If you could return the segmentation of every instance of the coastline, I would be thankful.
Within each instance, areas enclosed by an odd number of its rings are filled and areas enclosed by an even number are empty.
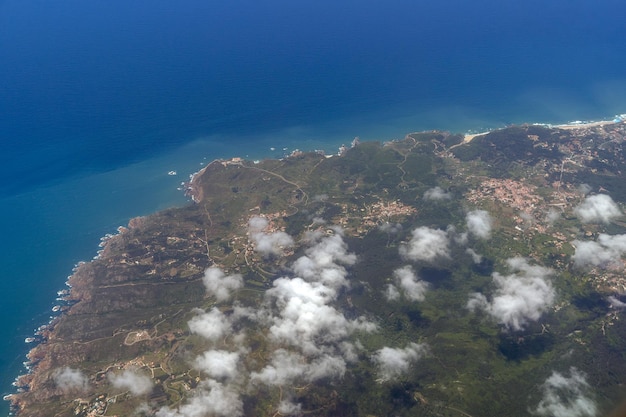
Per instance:
[[[573,121],[562,124],[538,123],[525,123],[520,125],[533,125],[542,126],[548,128],[552,128],[568,130],[573,130],[607,126],[614,125],[626,121],[626,114],[618,114],[611,120],[589,121]],[[482,136],[501,129],[503,128],[499,128],[477,133],[465,133],[463,143],[468,143],[478,136]]]
[[[536,124],[550,128],[572,130],[599,127],[613,125],[626,121],[626,115],[621,115],[618,119],[603,121],[579,122],[572,122],[558,125],[542,124]],[[68,279],[69,294],[64,295],[64,301],[73,303],[78,301],[87,295],[84,291],[86,288],[80,288],[75,285],[77,278],[79,278],[81,266],[85,262],[79,262],[74,268],[71,275]],[[61,309],[60,314],[51,320],[45,328],[45,332],[41,332],[42,340],[37,342],[35,346],[30,349],[27,355],[27,359],[37,356],[36,353],[41,351],[48,340],[50,335],[54,332],[54,324],[71,309],[72,305],[68,305],[67,308]],[[202,199],[202,195],[197,195],[197,191],[194,186],[198,176],[204,172],[215,162],[220,160],[215,160],[190,176],[190,180],[185,190],[192,199],[196,202]],[[114,235],[105,235],[102,240],[99,252],[106,251],[108,245],[119,235],[124,233],[125,229],[122,225],[118,230],[118,234]],[[475,138],[504,128],[500,128],[484,132],[473,134],[465,134],[463,143],[468,143]],[[16,383],[30,381],[29,375],[33,372],[32,364],[25,365],[28,374],[16,377]],[[133,229],[133,221],[137,222],[139,218],[132,219],[128,226]],[[8,394],[4,399],[11,402],[12,394]]]

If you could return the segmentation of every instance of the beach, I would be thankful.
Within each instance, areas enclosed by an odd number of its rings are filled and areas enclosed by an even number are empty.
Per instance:
[[[625,114],[616,115],[612,120],[590,121],[586,122],[580,121],[571,122],[563,124],[559,124],[533,123],[527,123],[552,128],[564,129],[568,130],[585,129],[597,127],[609,126],[614,124],[623,122],[626,118]],[[486,130],[485,132],[466,134],[464,136],[463,142],[467,143],[479,136],[483,136],[491,132]]]

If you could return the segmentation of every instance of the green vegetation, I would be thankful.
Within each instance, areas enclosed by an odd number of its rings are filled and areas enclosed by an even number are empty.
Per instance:
[[[255,164],[245,161],[216,161],[197,176],[192,187],[198,202],[189,207],[153,214],[107,242],[102,257],[79,268],[72,279],[74,304],[56,324],[51,338],[31,353],[40,365],[33,376],[32,389],[16,397],[27,407],[21,415],[86,415],[105,397],[106,415],[130,415],[144,402],[152,412],[167,405],[175,408],[189,400],[206,375],[193,367],[193,360],[209,348],[241,353],[241,366],[251,373],[265,369],[276,350],[294,348],[271,340],[271,324],[241,314],[240,306],[254,311],[277,307],[263,296],[278,278],[294,274],[290,266],[309,249],[310,232],[332,235],[340,224],[348,251],[357,255],[359,261],[345,266],[349,286],[342,287],[330,305],[351,321],[360,317],[376,325],[376,332],[355,331],[345,340],[358,346],[342,377],[274,386],[254,381],[242,393],[244,415],[275,416],[281,400],[289,399],[313,415],[362,416],[524,416],[541,401],[541,386],[553,371],[566,372],[572,366],[584,372],[597,394],[595,398],[602,412],[619,398],[619,386],[626,383],[626,330],[620,311],[610,307],[607,297],[616,293],[602,268],[591,270],[573,267],[574,239],[593,239],[599,233],[624,233],[624,224],[582,225],[572,211],[581,198],[575,189],[582,183],[609,189],[617,202],[626,201],[621,162],[621,151],[606,144],[610,135],[597,132],[594,143],[607,161],[598,166],[592,157],[597,150],[579,147],[574,131],[557,131],[536,126],[520,126],[493,132],[462,145],[462,136],[433,132],[410,134],[402,142],[360,144],[339,157],[326,158],[313,152]],[[491,301],[500,290],[492,275],[515,275],[505,260],[523,256],[530,265],[550,268],[549,283],[555,290],[555,299],[538,318],[527,319],[520,328],[508,327],[484,309],[467,307],[470,294],[478,292]],[[286,248],[283,255],[256,253],[247,222],[259,214],[267,218],[272,231],[284,231],[295,239],[293,248]],[[403,349],[412,343],[427,346],[425,353],[397,378],[384,378],[374,358],[383,347]],[[428,260],[401,255],[419,226],[445,232],[448,255]],[[216,307],[227,317],[242,315],[231,333],[212,343],[189,330],[189,320]],[[219,301],[206,293],[202,278],[206,268],[213,265],[243,277],[244,285],[231,300]],[[113,388],[105,375],[129,365],[148,373],[155,386],[150,394],[137,397]],[[82,402],[54,387],[54,371],[63,366],[79,368],[89,375],[90,389]],[[428,288],[423,300],[410,299],[403,293],[393,300],[386,297],[388,285],[399,285],[393,271],[409,264]],[[477,208],[489,212],[494,226],[488,239],[468,232],[466,215]],[[551,223],[545,217],[554,206],[563,214]],[[563,163],[566,146],[570,150],[578,165]],[[425,197],[436,186],[440,198]]]

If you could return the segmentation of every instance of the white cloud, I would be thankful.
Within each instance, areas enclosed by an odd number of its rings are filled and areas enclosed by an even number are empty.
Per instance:
[[[109,382],[116,388],[130,391],[133,395],[138,396],[149,393],[153,387],[153,381],[146,375],[144,375],[135,370],[127,369],[120,374],[110,373],[108,375]]]
[[[218,380],[233,379],[238,375],[238,364],[240,356],[239,352],[230,352],[222,350],[211,350],[205,352],[194,360],[194,364],[195,368],[205,373],[211,377]]]
[[[249,232],[252,233],[261,232],[266,229],[269,224],[269,222],[266,218],[259,216],[253,216],[249,219],[248,224]]]
[[[313,217],[312,220],[311,226],[314,226],[326,224],[326,220],[324,218],[315,216],[317,217]]]
[[[597,408],[592,398],[590,398],[590,386],[586,381],[583,373],[572,367],[570,370],[570,377],[566,377],[555,370],[542,386],[543,392],[543,397],[534,412],[537,415],[549,417],[593,417],[597,415]]]
[[[252,372],[251,376],[251,380],[255,381],[259,381],[267,385],[273,385],[280,386],[289,384],[297,379],[302,377],[305,373],[307,368],[306,360],[304,356],[298,353],[288,351],[284,349],[277,349],[272,355],[270,362],[259,372]]]
[[[266,297],[274,298],[278,304],[279,307],[283,309],[287,307],[289,302],[294,299],[297,299],[303,303],[311,303],[318,306],[322,306],[335,299],[337,294],[333,289],[316,282],[308,282],[298,277],[294,278],[282,277],[273,281],[273,288],[266,292]]]
[[[338,344],[338,348],[343,358],[349,363],[357,363],[359,358],[356,350],[363,349],[358,340],[354,343],[347,341],[343,341]]]
[[[411,365],[427,354],[428,349],[425,344],[410,343],[405,349],[385,347],[379,350],[372,356],[372,360],[377,364],[380,377],[384,380],[391,380],[395,379],[408,371]]]
[[[557,221],[559,220],[561,216],[560,212],[552,208],[549,210],[546,215],[546,222],[551,225],[552,225]]]
[[[468,243],[468,236],[469,236],[468,232],[458,233],[455,226],[453,225],[448,225],[447,229],[446,227],[446,232],[450,240],[451,238],[455,243],[459,245],[464,246]]]
[[[424,194],[424,199],[434,201],[448,200],[452,198],[451,194],[447,192],[444,191],[441,187],[437,186],[427,190]]]
[[[213,415],[228,417],[239,417],[243,415],[243,403],[240,396],[238,387],[224,384],[210,379],[211,380],[202,381],[197,388],[193,397],[185,404],[180,406],[177,411],[165,406],[156,413],[156,417],[203,417]]]
[[[283,416],[297,416],[302,414],[302,405],[298,403],[297,404],[287,400],[281,400],[278,407],[278,413]]]
[[[292,237],[286,233],[281,231],[268,234],[264,233],[256,233],[251,236],[255,244],[255,250],[264,256],[275,255],[279,255],[283,254],[285,248],[293,247],[294,241]]]
[[[203,282],[208,293],[214,296],[218,302],[224,301],[230,298],[231,292],[243,287],[243,279],[240,274],[226,275],[219,267],[208,267],[204,273]]]
[[[343,240],[343,230],[336,227],[332,229],[333,234],[327,235],[316,235],[317,239],[311,242],[318,242],[313,246],[305,251],[306,254],[318,263],[320,267],[328,267],[337,262],[346,265],[352,265],[356,262],[357,258],[355,254],[348,252],[347,244]]]
[[[356,256],[349,252],[339,229],[335,229],[333,235],[328,236],[317,233],[308,235],[308,241],[312,246],[291,266],[297,277],[282,277],[274,280],[272,289],[266,291],[265,313],[254,315],[260,322],[268,327],[269,340],[278,347],[267,366],[251,375],[252,380],[271,385],[286,385],[296,380],[303,381],[313,381],[323,378],[340,378],[346,371],[346,361],[354,361],[357,357],[353,344],[346,339],[356,331],[372,332],[377,327],[361,317],[353,320],[347,319],[342,313],[330,304],[337,299],[341,289],[348,286],[347,272],[343,265],[353,265],[356,261]],[[284,346],[288,346],[294,350],[287,351]]]
[[[348,320],[341,311],[332,306],[343,289],[349,286],[347,267],[357,262],[357,257],[349,252],[340,229],[334,227],[329,234],[314,232],[308,233],[304,242],[310,246],[301,257],[292,264],[290,269],[297,276],[286,276],[275,279],[272,288],[265,292],[264,303],[253,308],[234,303],[232,314],[225,316],[217,307],[207,312],[202,311],[188,322],[191,331],[211,340],[216,341],[232,332],[232,327],[239,320],[252,320],[258,324],[258,330],[267,338],[268,348],[275,350],[269,361],[260,369],[250,370],[241,364],[241,353],[218,350],[208,350],[194,359],[194,366],[211,379],[201,383],[195,396],[177,409],[163,408],[156,415],[160,417],[202,417],[206,415],[221,415],[238,416],[242,414],[242,402],[237,393],[243,390],[243,384],[256,383],[280,386],[287,396],[294,382],[311,382],[326,378],[334,379],[343,377],[348,363],[359,360],[356,351],[358,344],[347,340],[356,331],[372,332],[377,327],[362,317]],[[285,402],[276,406],[284,408],[285,413],[299,414],[298,405]],[[251,227],[258,229],[266,225],[265,221],[261,218],[252,222]],[[230,410],[222,399],[229,398]],[[210,401],[220,395],[220,401]]]
[[[267,385],[282,386],[298,382],[313,382],[325,378],[338,378],[344,376],[346,369],[346,365],[345,360],[337,356],[326,354],[310,359],[303,355],[295,352],[291,352],[284,349],[278,349],[273,353],[270,361],[261,371],[252,373],[250,378],[254,381],[258,381]]]
[[[221,338],[230,331],[231,327],[230,320],[217,308],[215,307],[208,312],[203,312],[189,320],[188,325],[192,333],[196,333],[203,337],[212,341],[215,341]]]
[[[387,222],[385,222],[377,227],[382,232],[390,234],[397,234],[402,231],[403,227],[400,223],[395,223],[395,224]]]
[[[449,240],[446,232],[441,230],[421,226],[412,231],[412,236],[409,242],[400,246],[399,251],[400,255],[409,260],[418,261],[434,262],[434,261],[442,258],[446,259],[450,258],[449,249]]]
[[[476,264],[480,264],[482,261],[483,257],[471,248],[467,248],[465,252],[471,256],[474,263]]]
[[[346,371],[346,363],[343,358],[335,355],[325,354],[313,359],[310,364],[305,375],[306,380],[311,382],[326,378],[331,378],[335,379],[343,377]]]
[[[582,267],[590,265],[593,266],[605,267],[617,265],[621,257],[626,251],[626,235],[617,235],[599,234],[597,242],[589,241],[582,241],[576,240],[571,243],[575,248],[575,252],[572,258],[576,267]]]
[[[492,228],[492,219],[488,212],[484,210],[475,210],[470,212],[466,216],[466,221],[467,227],[470,233],[476,237],[482,239],[488,239],[490,236]]]
[[[318,283],[309,283],[299,278],[280,278],[274,281],[274,288],[266,292],[267,296],[275,299],[276,304],[280,310],[272,319],[273,323],[269,329],[271,338],[280,343],[288,343],[301,349],[307,354],[315,354],[320,352],[320,344],[325,344],[337,342],[345,338],[357,329],[368,330],[374,326],[359,320],[352,321],[347,319],[344,315],[333,307],[326,304],[335,298],[335,292],[330,288]]]
[[[59,388],[64,392],[72,392],[76,391],[83,392],[89,388],[89,383],[88,378],[82,371],[68,367],[64,367],[54,371],[53,375],[53,379],[58,388]]]
[[[333,235],[323,237],[319,234],[311,235],[312,242],[314,245],[305,251],[305,255],[295,261],[292,268],[296,275],[308,281],[314,281],[322,284],[336,291],[343,287],[347,287],[349,283],[345,278],[347,273],[343,265],[350,266],[355,264],[357,260],[356,255],[348,252],[347,246],[343,240],[341,233],[336,231]]]
[[[601,222],[607,224],[613,219],[622,215],[621,211],[617,205],[609,195],[603,194],[598,194],[586,197],[585,200],[574,209],[575,214],[578,216],[583,223],[596,223]]]
[[[490,302],[482,293],[471,294],[467,306],[470,310],[483,309],[500,323],[513,330],[521,330],[530,321],[536,321],[553,304],[555,297],[555,292],[547,277],[553,273],[550,269],[544,267],[530,265],[524,258],[516,257],[507,260],[508,267],[515,273],[508,275],[502,275],[497,272],[493,273],[493,281],[497,288]]]
[[[386,299],[389,301],[394,301],[399,299],[400,297],[400,293],[398,289],[395,285],[389,283],[386,287],[384,294]]]
[[[419,279],[411,266],[405,266],[395,270],[393,274],[397,285],[401,288],[405,297],[413,301],[423,301],[425,298],[425,294],[429,287],[428,283]]]
[[[292,237],[283,231],[278,231],[271,233],[265,233],[264,230],[269,226],[269,221],[262,217],[258,216],[254,216],[249,219],[249,236],[255,246],[255,250],[263,256],[278,255],[282,255],[285,249],[294,246],[294,241]]]

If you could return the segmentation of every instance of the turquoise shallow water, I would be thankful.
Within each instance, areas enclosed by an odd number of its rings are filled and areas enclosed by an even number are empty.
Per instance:
[[[111,2],[7,0],[0,2],[0,199],[0,388],[6,394],[22,365],[27,347],[23,342],[38,326],[48,321],[57,292],[76,263],[94,257],[100,237],[127,223],[129,218],[188,202],[176,187],[204,164],[217,157],[278,157],[296,148],[333,150],[357,136],[365,140],[390,140],[416,130],[445,129],[457,132],[480,131],[519,122],[563,122],[580,119],[604,119],[626,111],[626,29],[623,23],[626,5],[618,0],[529,2],[520,5],[492,0],[425,2],[394,0],[383,3],[372,0],[300,2],[236,0],[229,2],[143,0]]]

